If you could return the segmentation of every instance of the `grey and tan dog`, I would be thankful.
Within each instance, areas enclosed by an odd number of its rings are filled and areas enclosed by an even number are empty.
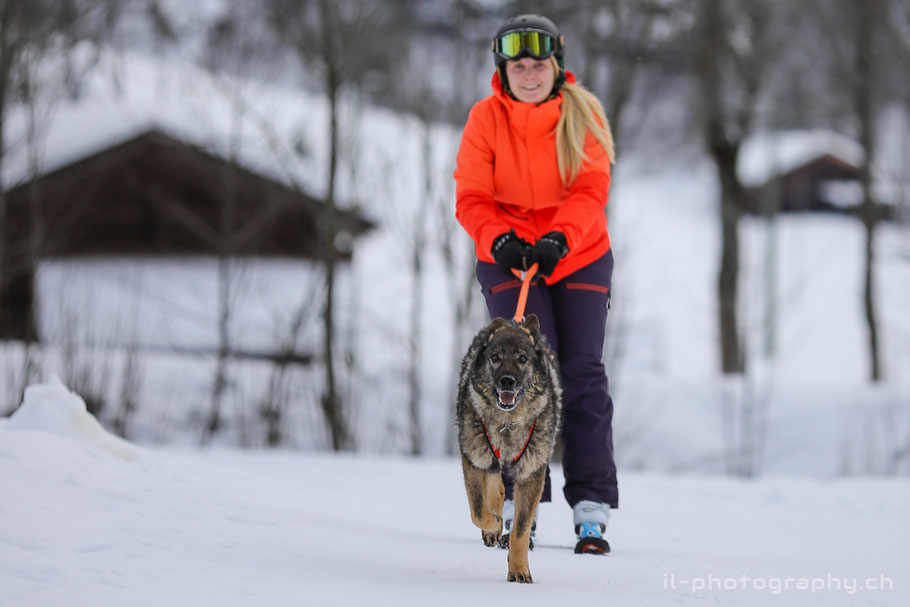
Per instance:
[[[497,318],[477,335],[462,362],[456,407],[456,421],[466,489],[472,522],[482,530],[482,539],[486,546],[497,546],[503,529],[502,508],[505,494],[500,472],[505,470],[514,481],[515,519],[509,540],[508,581],[532,583],[528,560],[530,529],[543,488],[547,465],[554,449],[561,422],[561,392],[558,361],[540,332],[538,317],[530,314],[521,324]]]

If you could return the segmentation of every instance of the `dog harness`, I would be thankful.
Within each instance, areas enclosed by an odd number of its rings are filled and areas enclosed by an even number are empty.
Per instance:
[[[512,463],[516,463],[522,456],[525,452],[533,434],[536,424],[536,420],[531,426],[527,438],[518,454],[512,459]],[[492,453],[497,460],[501,459],[501,452],[499,448],[494,447],[491,437],[483,421],[481,421],[489,447]]]

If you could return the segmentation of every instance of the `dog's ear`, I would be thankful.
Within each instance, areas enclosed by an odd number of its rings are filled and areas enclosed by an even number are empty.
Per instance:
[[[538,317],[534,314],[529,314],[522,323],[522,327],[528,331],[535,346],[540,340],[540,326]]]
[[[539,319],[535,314],[529,314],[521,325],[524,330],[528,332],[536,355],[538,363],[545,367],[547,366],[546,357],[552,355],[547,343],[545,336],[541,333]]]
[[[509,326],[508,322],[502,318],[497,317],[487,326],[486,330],[487,334],[486,338],[487,344],[490,341],[495,333]]]

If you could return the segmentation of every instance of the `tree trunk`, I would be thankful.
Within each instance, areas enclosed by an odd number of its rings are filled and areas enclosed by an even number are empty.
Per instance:
[[[330,8],[323,1],[320,5],[326,29],[323,33],[323,48],[326,70],[326,91],[329,101],[330,115],[329,134],[330,146],[328,182],[323,218],[324,243],[322,248],[326,290],[323,314],[324,338],[323,342],[325,373],[325,384],[321,402],[323,412],[329,430],[333,450],[339,451],[348,447],[348,433],[343,413],[343,404],[337,388],[334,347],[337,337],[335,331],[335,291],[337,252],[335,243],[336,233],[335,183],[339,151],[338,100],[340,85],[340,74],[331,40],[333,29],[329,14]]]
[[[207,444],[220,429],[222,424],[221,415],[221,409],[225,391],[227,386],[227,367],[230,344],[229,343],[229,331],[230,309],[228,299],[230,295],[229,282],[230,277],[229,262],[226,255],[222,254],[218,261],[219,308],[218,319],[218,346],[215,375],[212,388],[209,418],[205,427],[203,437],[203,444]]]
[[[7,244],[6,240],[7,232],[6,222],[7,212],[7,199],[4,186],[0,182],[0,336],[6,336],[9,332],[12,318],[8,306],[10,302],[9,289],[12,273],[7,255]],[[7,46],[8,27],[8,6],[3,6],[3,12],[0,16],[0,176],[2,174],[5,146],[5,127],[6,105],[11,66],[11,51]]]
[[[868,331],[869,365],[870,378],[874,383],[882,379],[874,285],[875,271],[875,258],[874,253],[876,229],[878,221],[877,212],[871,189],[871,165],[875,148],[874,123],[872,112],[873,100],[874,65],[873,56],[873,31],[878,5],[875,1],[855,0],[856,9],[854,14],[857,40],[855,70],[857,81],[855,89],[856,96],[855,101],[860,130],[860,142],[865,152],[865,158],[860,170],[860,178],[863,192],[862,217],[865,232],[864,255],[864,284],[863,291],[864,313]]]
[[[212,389],[209,419],[203,434],[203,443],[207,443],[220,429],[222,424],[221,411],[225,392],[228,386],[228,364],[232,346],[230,340],[230,327],[232,312],[232,276],[231,259],[235,252],[234,240],[237,190],[236,183],[236,174],[233,165],[240,142],[240,110],[235,108],[232,117],[232,135],[229,152],[230,163],[224,169],[221,182],[222,198],[220,212],[218,244],[218,349],[215,374]]]
[[[717,286],[721,356],[721,366],[723,373],[742,373],[745,369],[744,354],[739,333],[737,309],[739,264],[739,237],[738,226],[742,211],[743,190],[739,183],[735,170],[737,146],[725,145],[712,145],[712,156],[718,171],[721,187],[720,211],[721,215],[721,255]]]
[[[410,448],[411,455],[419,455],[423,452],[422,437],[422,418],[420,409],[421,403],[420,348],[422,337],[423,293],[423,266],[422,259],[426,246],[426,219],[431,202],[433,178],[432,167],[432,136],[430,119],[425,116],[423,120],[423,162],[424,184],[423,200],[419,202],[415,219],[411,268],[412,272],[412,305],[408,335],[409,347],[409,402]]]
[[[727,46],[724,40],[726,24],[723,15],[723,3],[719,0],[706,0],[702,3],[701,32],[696,57],[697,69],[703,103],[705,137],[709,153],[717,169],[720,188],[721,252],[717,284],[718,323],[722,373],[744,373],[745,365],[737,318],[739,259],[739,240],[738,225],[742,210],[743,191],[736,173],[736,161],[740,142],[727,132],[731,129],[722,103],[724,88],[723,53]]]

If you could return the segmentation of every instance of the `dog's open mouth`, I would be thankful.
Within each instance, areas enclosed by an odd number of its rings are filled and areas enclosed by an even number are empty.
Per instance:
[[[499,408],[505,411],[510,411],[517,406],[519,398],[523,391],[522,390],[512,391],[501,390],[497,392],[498,398],[498,404]]]

